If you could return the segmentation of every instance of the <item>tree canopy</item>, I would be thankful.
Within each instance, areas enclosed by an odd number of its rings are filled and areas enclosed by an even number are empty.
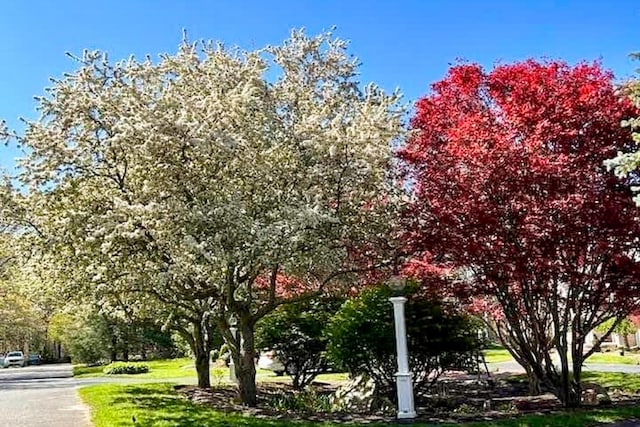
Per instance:
[[[347,44],[327,33],[312,38],[296,30],[284,43],[250,52],[216,43],[182,43],[176,55],[162,55],[159,61],[130,59],[112,63],[104,52],[84,52],[78,69],[55,81],[38,103],[41,119],[28,123],[24,134],[14,135],[29,154],[21,164],[24,171],[20,178],[27,191],[19,198],[31,226],[25,236],[41,242],[38,265],[52,272],[71,293],[96,295],[107,302],[134,292],[140,311],[159,305],[166,321],[189,335],[203,376],[198,383],[208,385],[208,346],[213,327],[220,329],[234,356],[243,403],[255,404],[255,380],[253,330],[256,321],[287,300],[317,293],[349,274],[368,269],[386,261],[368,255],[372,242],[386,242],[388,219],[380,197],[392,198],[394,192],[387,168],[392,160],[392,145],[402,134],[399,94],[387,94],[373,84],[363,88],[357,80],[358,62],[347,53]],[[229,331],[230,319],[237,319],[242,340],[234,338]],[[350,262],[356,253],[362,262],[357,266]]]

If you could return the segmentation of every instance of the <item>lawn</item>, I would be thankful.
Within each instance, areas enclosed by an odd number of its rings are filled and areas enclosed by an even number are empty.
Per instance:
[[[195,369],[193,360],[189,358],[178,358],[176,359],[165,359],[131,363],[143,363],[148,365],[150,369],[148,373],[132,375],[109,375],[109,377],[133,377],[143,379],[171,379],[196,377]],[[104,366],[95,366],[89,367],[82,365],[77,365],[73,367],[74,376],[78,378],[107,377],[103,372]],[[229,371],[225,368],[211,368],[213,378],[222,374],[223,375]]]
[[[627,353],[623,356],[616,352],[612,352],[610,353],[595,353],[587,359],[585,363],[614,364],[625,364],[636,365],[640,364],[640,355],[631,353]]]
[[[484,351],[485,361],[488,363],[493,363],[510,362],[514,360],[510,353],[506,349],[499,347],[491,348]]]
[[[193,404],[176,393],[170,383],[143,383],[134,385],[104,384],[81,388],[80,393],[83,399],[91,408],[93,421],[96,427],[107,426],[131,426],[135,417],[135,425],[148,426],[246,426],[303,427],[323,425],[344,425],[346,424],[320,423],[280,420],[270,420],[217,411],[213,408]],[[636,417],[640,417],[640,407],[623,407],[555,414],[522,416],[516,419],[467,424],[463,425],[481,427],[492,427],[593,426],[608,422]],[[146,374],[113,376],[120,377],[147,379],[166,379],[170,381],[176,379],[195,378],[195,371],[191,359],[161,360],[147,362],[152,370]],[[610,389],[617,389],[630,392],[640,392],[640,375],[620,373],[585,372],[584,381],[596,382]],[[105,377],[101,367],[90,367],[76,366],[73,373],[78,377]],[[212,384],[226,383],[228,378],[228,368],[212,368]],[[286,377],[277,377],[270,371],[258,370],[258,381],[291,381]],[[346,374],[333,373],[320,375],[316,380],[324,382],[340,382],[346,379]],[[489,351],[491,361],[504,361],[506,349],[490,349]],[[414,423],[415,427],[426,427],[428,424]],[[524,376],[517,375],[514,380]]]
[[[507,420],[467,424],[457,424],[459,425],[472,427],[580,427],[599,426],[603,424],[608,423],[636,418],[640,416],[640,407],[627,406],[627,407],[602,409],[594,410],[577,410],[564,413],[540,415],[529,415]]]
[[[175,392],[172,384],[162,383],[126,385],[103,384],[80,388],[81,398],[91,407],[92,421],[96,427],[113,427],[137,425],[155,427],[179,427],[183,426],[222,427],[238,426],[255,427],[261,426],[284,427],[300,427],[344,425],[340,424],[313,422],[304,422],[247,417],[235,414],[221,412],[207,406],[195,405]],[[489,422],[455,425],[482,427],[547,427],[564,426],[569,427],[592,426],[640,416],[640,407],[625,407],[594,410],[580,410],[567,413],[525,416],[514,419]],[[433,424],[413,423],[414,427],[427,427]]]
[[[612,352],[608,353],[595,353],[587,359],[585,363],[600,364],[615,364],[636,365],[640,365],[640,354],[628,353],[622,356],[617,352]],[[484,350],[485,359],[487,363],[493,363],[512,362],[514,360],[507,350],[501,347],[497,346],[496,347]]]
[[[595,382],[611,390],[617,389],[625,392],[634,393],[640,392],[640,374],[609,372],[584,372],[582,376],[584,381]]]
[[[175,380],[196,379],[196,373],[193,360],[189,358],[180,358],[178,359],[165,359],[142,362],[150,366],[150,370],[148,373],[131,375],[124,374],[120,375],[107,375],[103,373],[104,366],[93,366],[77,365],[73,367],[74,378],[94,378],[98,377],[127,378],[145,380],[158,379]],[[229,368],[211,367],[211,383],[214,385],[228,382],[229,376]],[[285,382],[290,381],[288,376],[277,376],[271,371],[267,370],[257,369],[257,381],[270,381]],[[319,375],[316,380],[322,382],[327,382],[332,383],[345,381],[347,378],[347,374],[341,373],[329,373]]]

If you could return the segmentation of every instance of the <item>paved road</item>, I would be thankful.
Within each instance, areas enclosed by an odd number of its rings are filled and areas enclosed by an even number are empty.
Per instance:
[[[72,377],[72,369],[70,364],[58,364],[16,368],[0,369],[0,427],[87,427],[91,425],[88,408],[81,401],[77,393],[77,383]]]

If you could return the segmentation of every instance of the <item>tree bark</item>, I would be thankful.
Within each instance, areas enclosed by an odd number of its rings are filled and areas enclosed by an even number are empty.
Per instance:
[[[528,394],[532,396],[537,396],[542,394],[542,386],[540,378],[534,373],[531,369],[525,368],[528,381]]]
[[[125,326],[124,328],[122,344],[122,350],[123,360],[126,362],[130,361],[129,360],[129,336],[128,331]]]
[[[111,337],[110,356],[110,361],[113,362],[117,361],[117,336],[113,332]]]
[[[257,393],[256,380],[255,357],[254,325],[251,319],[244,319],[240,318],[240,329],[239,346],[232,353],[236,367],[236,376],[238,380],[239,396],[243,405],[254,407],[257,405]]]
[[[583,359],[579,360],[574,359],[573,366],[573,376],[571,386],[571,392],[569,396],[570,398],[565,406],[569,408],[575,408],[580,406],[582,402],[582,392],[581,375]]]
[[[210,377],[210,372],[209,349],[207,337],[205,335],[207,332],[198,321],[193,326],[193,343],[192,350],[194,354],[198,381],[198,387],[203,388],[211,388]]]

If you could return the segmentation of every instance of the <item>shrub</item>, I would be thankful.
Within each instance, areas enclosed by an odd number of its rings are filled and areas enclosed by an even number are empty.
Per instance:
[[[395,395],[396,351],[392,305],[388,300],[393,294],[387,286],[379,286],[365,291],[359,296],[346,302],[331,321],[328,330],[329,340],[328,351],[330,359],[353,375],[367,374],[375,383],[380,394],[390,396]],[[437,299],[431,299],[417,292],[417,286],[411,284],[405,295],[408,299],[406,307],[406,325],[410,367],[413,373],[415,393],[424,393],[445,370],[478,370],[477,354],[482,344],[478,334],[479,324],[472,318],[459,312],[453,307]]]
[[[330,319],[342,304],[343,299],[334,297],[307,301],[282,306],[261,320],[256,329],[256,340],[259,348],[267,348],[275,351],[278,358],[284,365],[286,373],[291,376],[294,388],[300,390],[313,381],[318,374],[326,370],[327,366],[326,350],[327,344],[325,329]]]
[[[108,375],[131,374],[140,374],[149,372],[149,368],[148,364],[140,363],[115,362],[108,365],[103,369],[103,373]]]

